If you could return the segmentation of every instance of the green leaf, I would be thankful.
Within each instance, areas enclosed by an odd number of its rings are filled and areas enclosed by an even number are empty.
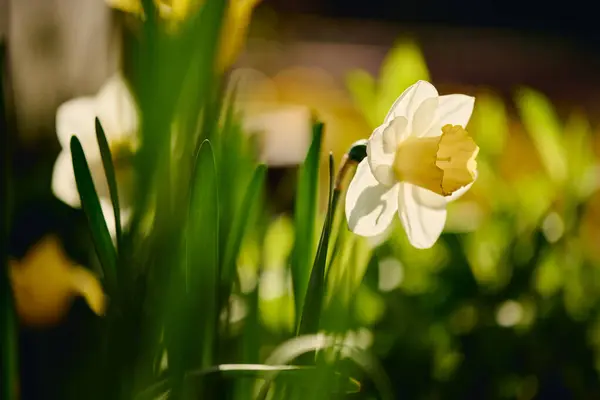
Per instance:
[[[234,220],[233,225],[229,233],[221,277],[221,283],[226,288],[221,300],[226,301],[229,297],[232,283],[235,277],[235,272],[236,262],[244,236],[248,227],[249,219],[258,204],[263,186],[267,169],[266,165],[259,165],[256,169],[252,178],[248,186],[243,200],[238,210],[236,218]]]
[[[4,78],[5,48],[4,44],[0,44],[0,133],[2,137],[2,143],[0,147],[2,153],[0,157],[2,163],[1,172],[1,188],[3,195],[1,215],[2,222],[1,231],[1,239],[2,248],[0,258],[0,382],[0,398],[8,400],[18,400],[18,360],[17,325],[12,290],[9,276],[8,253],[8,247],[12,210],[11,153],[10,136],[8,132],[7,113],[5,103]]]
[[[590,196],[597,189],[598,185],[596,177],[597,175],[591,172],[594,167],[595,159],[593,140],[593,130],[589,121],[582,112],[573,112],[568,118],[565,129],[565,150],[566,154],[577,155],[567,158],[569,177],[569,182],[572,187],[570,191],[579,202]]]
[[[309,280],[311,264],[314,252],[313,248],[317,207],[319,175],[319,166],[323,132],[323,124],[318,122],[313,125],[313,139],[305,160],[299,170],[298,177],[294,221],[296,236],[291,263],[291,268],[293,284],[296,315],[298,322],[300,317]]]
[[[483,154],[494,157],[498,157],[504,150],[506,139],[508,135],[508,118],[505,106],[502,99],[496,95],[492,94],[484,94],[477,96],[475,109],[468,129],[473,131],[474,136]]]
[[[192,191],[186,235],[186,291],[188,298],[190,314],[186,316],[189,320],[186,344],[199,340],[202,347],[200,365],[205,366],[211,365],[215,357],[219,311],[218,302],[219,292],[219,209],[218,180],[215,160],[213,150],[209,141],[205,140],[201,146],[197,157],[192,186]]]
[[[351,95],[353,100],[356,105],[364,115],[372,129],[380,125],[382,121],[379,117],[376,105],[376,84],[374,78],[367,72],[363,70],[355,70],[348,73],[346,77],[346,85]]]
[[[419,47],[416,42],[408,39],[401,39],[387,55],[383,61],[380,73],[378,100],[376,104],[377,109],[376,120],[378,125],[382,123],[390,108],[399,95],[410,86],[420,80],[424,80],[428,81],[430,79],[428,69],[425,60]]]
[[[329,160],[329,187],[328,208],[321,235],[317,251],[312,268],[308,287],[298,330],[299,335],[318,332],[326,285],[325,278],[325,273],[327,262],[327,258],[334,214],[339,199],[340,191],[333,188],[334,184],[334,164],[333,157],[330,153]]]
[[[339,355],[341,359],[347,358],[351,360],[363,369],[371,378],[380,394],[381,398],[386,400],[394,398],[390,383],[383,368],[371,354],[347,343],[337,335],[312,334],[306,335],[298,336],[287,341],[277,347],[269,356],[266,360],[264,364],[275,365],[280,365],[289,364],[299,357],[305,354],[333,348],[340,350]],[[258,399],[265,398],[271,382],[267,381],[261,389],[262,396],[257,396]]]
[[[193,384],[193,380],[205,376],[215,374],[231,379],[260,379],[272,381],[276,378],[278,380],[284,380],[293,383],[301,381],[308,381],[313,378],[316,371],[316,367],[288,365],[245,364],[223,364],[193,371],[186,373],[186,380]],[[162,380],[153,385],[137,395],[134,400],[154,399],[168,391],[167,380]],[[347,386],[347,393],[355,393],[359,391],[360,387],[360,383],[354,379],[350,379]]]
[[[111,151],[102,126],[98,118],[96,118],[95,121],[96,136],[107,181],[114,212],[116,235],[117,249],[121,251],[122,243],[122,233],[120,212],[120,208],[116,178]]]
[[[102,211],[99,199],[85,155],[82,146],[76,136],[71,136],[70,146],[75,178],[83,209],[87,218],[96,252],[103,270],[108,291],[110,295],[118,295],[117,268],[117,254],[114,246],[105,220]]]
[[[209,0],[204,3],[191,29],[186,38],[187,43],[185,49],[194,48],[198,50],[192,54],[190,76],[191,82],[182,88],[187,99],[182,105],[188,111],[186,127],[192,129],[198,126],[198,118],[202,118],[202,126],[207,127],[206,123],[211,121],[214,116],[209,113],[199,114],[198,110],[204,110],[206,106],[210,104],[212,97],[219,89],[221,81],[220,71],[216,71],[216,62],[219,53],[223,20],[228,2],[224,0]],[[197,139],[197,143],[206,138],[210,137],[212,132],[202,131]]]
[[[563,129],[552,105],[548,99],[540,93],[528,88],[523,88],[517,93],[516,102],[524,124],[541,158],[543,164],[553,182],[560,184],[566,180],[568,172],[567,161],[563,146]]]

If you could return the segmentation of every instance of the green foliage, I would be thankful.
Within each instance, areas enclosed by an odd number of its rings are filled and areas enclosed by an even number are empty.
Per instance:
[[[106,284],[109,295],[118,297],[120,292],[119,283],[117,277],[117,254],[114,246],[106,223],[103,214],[98,195],[96,191],[90,170],[82,146],[76,136],[72,136],[70,144],[76,183],[80,196],[82,206],[88,220],[89,225],[98,257],[103,270]]]
[[[314,244],[315,221],[317,212],[319,165],[323,132],[323,123],[314,123],[313,128],[313,139],[305,160],[299,170],[296,196],[294,221],[296,236],[291,262],[291,267],[295,298],[295,304],[297,320],[299,321],[305,301],[305,295],[308,287],[312,261],[315,253]]]
[[[347,86],[355,102],[364,114],[370,126],[374,129],[382,123],[391,105],[404,90],[419,80],[429,80],[429,72],[423,56],[418,46],[413,40],[403,39],[398,41],[382,62],[377,82],[368,72],[361,70],[352,70],[346,77]]]
[[[521,89],[516,97],[516,101],[520,111],[523,122],[534,143],[543,163],[551,179],[558,184],[562,184],[567,178],[567,160],[565,150],[563,146],[563,138],[562,129],[551,104],[544,96],[537,92],[530,89]]]
[[[98,117],[95,120],[95,127],[97,140],[106,177],[109,189],[111,201],[114,210],[115,226],[116,232],[115,232],[117,248],[122,248],[122,232],[120,208],[117,186],[115,171],[113,163],[113,160],[106,136]]]

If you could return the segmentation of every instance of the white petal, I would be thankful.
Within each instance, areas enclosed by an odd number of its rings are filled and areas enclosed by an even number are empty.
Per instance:
[[[67,150],[63,150],[59,155],[54,165],[52,179],[52,193],[60,200],[74,208],[80,208],[80,199],[75,180],[71,157],[71,153]]]
[[[392,169],[395,153],[395,131],[392,124],[386,124],[375,129],[367,144],[367,159],[372,173],[381,184],[389,186],[393,185],[396,180]]]
[[[426,207],[434,209],[442,209],[446,207],[448,201],[448,197],[443,196],[424,188],[415,185],[413,188],[413,197],[417,203]]]
[[[466,128],[473,111],[475,98],[470,96],[459,94],[439,96],[439,102],[434,122],[425,136],[437,136],[441,135],[441,127],[447,124],[458,125]]]
[[[434,86],[428,82],[424,81],[419,81],[406,89],[395,102],[392,106],[385,119],[385,122],[388,122],[394,118],[400,116],[405,116],[410,122],[414,114],[423,101],[430,98],[438,97],[438,93]]]
[[[114,215],[114,211],[110,199],[100,198],[100,203],[105,222],[106,222],[109,232],[113,241],[116,237],[116,224]]]
[[[392,146],[394,154],[397,148],[398,144],[402,141],[409,135],[408,126],[408,122],[407,118],[403,117],[397,117],[390,121],[387,129],[385,129],[390,131],[388,135],[387,135],[389,142]]]
[[[397,199],[398,185],[387,187],[379,183],[372,174],[369,165],[365,159],[358,166],[355,175],[348,188],[346,196],[345,210],[346,216],[350,230],[359,235],[370,237],[378,235],[384,232],[391,223],[397,210]]]
[[[434,117],[436,116],[436,111],[438,107],[438,97],[433,97],[423,101],[416,111],[413,117],[411,134],[412,134],[418,137],[423,136],[428,130],[431,126],[434,121]]]
[[[96,98],[96,107],[95,111],[104,129],[105,133],[109,139],[129,138],[131,135],[136,133],[138,125],[138,118],[137,111],[133,97],[124,79],[118,72],[108,80],[101,89]]]
[[[458,199],[463,195],[470,189],[477,179],[477,172],[475,178],[471,183],[467,185],[460,188],[453,193],[449,196],[445,197],[446,202],[452,202]]]
[[[421,249],[429,248],[433,246],[439,237],[444,228],[446,217],[446,208],[430,208],[420,204],[417,199],[414,185],[403,183],[398,185],[398,213],[409,240],[414,247]]]
[[[117,241],[116,240],[116,221],[114,215],[114,211],[111,200],[108,198],[100,198],[100,203],[103,215],[113,242]],[[131,209],[127,208],[121,208],[121,214],[120,212],[121,222],[121,227],[126,227],[130,221],[131,215]]]
[[[82,141],[95,140],[95,130],[94,126],[95,110],[95,100],[91,97],[82,97],[67,101],[59,106],[56,113],[56,131],[59,142],[64,149],[69,149],[71,136],[75,135]]]
[[[414,197],[418,203],[425,206],[429,208],[438,209],[445,208],[447,204],[454,201],[458,199],[468,191],[471,187],[475,181],[474,181],[469,184],[460,188],[449,196],[443,196],[433,192],[427,189],[416,186],[414,188]]]

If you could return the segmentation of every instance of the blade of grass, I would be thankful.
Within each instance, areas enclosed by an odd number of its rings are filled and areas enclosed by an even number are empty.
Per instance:
[[[235,275],[236,260],[239,253],[240,247],[248,226],[249,219],[258,202],[265,178],[267,169],[266,165],[258,165],[248,186],[243,200],[238,210],[236,219],[234,218],[233,226],[230,231],[227,243],[221,278],[221,282],[224,288],[221,301],[223,302],[227,301]]]
[[[205,367],[213,364],[216,357],[215,351],[218,340],[217,333],[219,313],[218,307],[220,270],[218,257],[219,251],[218,233],[219,229],[219,205],[218,184],[216,164],[212,147],[207,139],[201,146],[198,156],[194,175],[191,202],[189,211],[188,228],[186,234],[186,291],[188,295],[189,307],[192,314],[187,316],[192,324],[189,330],[192,336],[186,335],[190,340],[200,340],[202,347],[200,365]],[[190,346],[193,341],[185,344]],[[194,337],[193,333],[199,335]]]
[[[79,193],[82,206],[87,218],[93,241],[103,272],[109,294],[113,296],[118,296],[117,267],[117,255],[105,220],[102,211],[98,195],[93,182],[91,173],[81,144],[76,136],[72,136],[70,146],[75,177],[76,182]]]
[[[186,380],[191,380],[195,378],[209,375],[217,373],[231,379],[249,378],[256,379],[273,379],[274,372],[278,379],[283,379],[291,381],[297,381],[307,376],[312,377],[315,371],[314,367],[287,365],[246,364],[245,364],[223,364],[211,367],[186,373]],[[167,391],[167,381],[163,380],[153,385],[135,397],[135,400],[152,399]],[[353,393],[359,391],[360,385],[358,381],[350,379],[348,387],[348,393]]]
[[[9,277],[8,260],[8,246],[12,208],[11,159],[6,106],[5,102],[4,79],[5,45],[0,43],[0,126],[2,157],[1,187],[3,195],[2,206],[2,230],[1,234],[2,252],[0,256],[0,346],[1,350],[0,367],[0,398],[10,400],[18,400],[18,360],[17,327],[12,291]]]
[[[121,252],[122,244],[122,232],[119,199],[115,171],[112,156],[104,130],[98,118],[95,118],[95,124],[96,136],[100,151],[102,161],[107,181],[112,204],[113,206],[115,222],[117,250]]]
[[[305,160],[299,170],[298,177],[294,221],[296,236],[291,262],[291,267],[297,324],[298,326],[310,278],[310,268],[314,253],[313,249],[318,190],[320,156],[324,123],[317,122],[313,126],[313,139]]]
[[[390,382],[383,368],[371,354],[365,351],[355,348],[340,340],[336,336],[320,334],[312,334],[308,335],[298,336],[287,341],[277,347],[269,356],[266,360],[264,364],[273,365],[281,365],[288,364],[305,354],[322,350],[335,348],[340,350],[340,358],[345,359],[349,359],[362,368],[370,377],[383,400],[390,400],[394,398]],[[265,399],[272,381],[267,380],[260,390],[259,394],[256,398],[261,400]],[[273,377],[277,375],[274,372]]]
[[[540,156],[543,165],[552,180],[561,185],[567,177],[568,170],[567,159],[563,145],[563,128],[556,114],[556,112],[551,102],[545,96],[538,92],[527,88],[521,88],[517,93],[515,99],[522,121],[536,148]]]
[[[214,364],[216,357],[219,309],[218,305],[219,285],[219,246],[218,239],[220,206],[219,202],[217,173],[213,149],[210,141],[206,140],[201,144],[192,172],[182,255],[174,264],[183,266],[172,271],[169,291],[166,299],[168,306],[165,310],[165,335],[169,357],[169,371],[173,398],[181,398],[185,390],[185,371],[200,367],[206,368]],[[204,390],[210,390],[205,384]]]
[[[329,181],[328,208],[313,266],[311,271],[309,285],[306,292],[305,302],[303,307],[302,314],[298,328],[298,335],[317,332],[321,315],[325,290],[325,271],[333,218],[339,197],[341,191],[334,189],[334,163],[332,154],[329,155]]]

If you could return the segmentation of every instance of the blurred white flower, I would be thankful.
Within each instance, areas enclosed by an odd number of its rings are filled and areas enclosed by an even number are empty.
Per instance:
[[[347,220],[351,230],[358,235],[371,237],[379,235],[388,228],[397,212],[412,245],[418,248],[429,248],[434,244],[443,230],[446,218],[446,204],[458,198],[470,188],[477,176],[475,159],[479,149],[464,128],[470,119],[474,105],[474,97],[458,94],[439,96],[434,86],[424,81],[419,81],[410,87],[396,100],[381,126],[375,129],[368,142],[366,158],[360,163],[348,189],[345,208]]]
[[[230,94],[235,90],[237,106],[241,112],[242,122],[244,130],[250,134],[255,135],[259,140],[261,161],[271,166],[284,166],[297,165],[303,162],[312,141],[312,118],[310,108],[304,105],[289,103],[280,100],[277,86],[274,80],[258,70],[250,68],[238,68],[232,72],[229,90]]]
[[[300,164],[306,156],[312,137],[312,123],[310,111],[308,107],[297,105],[281,105],[268,108],[255,115],[245,115],[243,121],[245,131],[260,135],[261,143],[261,160],[270,166],[284,166]]]
[[[75,179],[70,150],[70,139],[74,134],[80,141],[90,168],[95,187],[100,199],[101,207],[111,235],[115,235],[115,220],[110,195],[95,131],[95,118],[97,117],[102,125],[112,154],[120,199],[122,224],[126,224],[130,214],[127,204],[128,191],[131,187],[132,177],[131,158],[136,149],[137,143],[138,115],[134,100],[122,75],[118,73],[107,80],[96,96],[75,98],[64,103],[58,107],[56,115],[56,131],[62,149],[55,163],[52,178],[52,190],[55,196],[70,206],[77,208],[81,206]]]

